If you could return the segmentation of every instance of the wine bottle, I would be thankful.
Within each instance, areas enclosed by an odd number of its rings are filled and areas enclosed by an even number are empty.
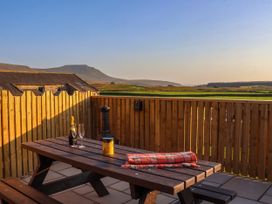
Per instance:
[[[77,145],[77,134],[75,125],[74,116],[71,116],[70,121],[70,125],[69,140],[69,145],[72,146],[72,147]]]

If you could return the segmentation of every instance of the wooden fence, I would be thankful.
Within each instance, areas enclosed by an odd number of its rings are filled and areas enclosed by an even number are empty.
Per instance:
[[[112,132],[120,141],[121,144],[136,147],[157,151],[183,151],[191,150],[197,153],[199,158],[202,159],[221,162],[224,166],[225,171],[256,178],[272,180],[272,102],[259,101],[219,100],[214,100],[163,98],[110,97],[99,97],[91,97],[91,134],[93,138],[100,139],[101,121],[101,116],[99,110],[100,106],[107,105],[111,107],[110,114],[110,124]],[[144,105],[143,111],[134,111],[134,104],[136,100],[141,100]]]
[[[17,96],[14,96],[9,92],[3,89],[0,93],[0,173],[0,177],[4,177],[15,176],[19,177],[32,171],[36,164],[35,156],[31,151],[23,150],[21,148],[21,142],[34,141],[38,139],[53,138],[59,136],[67,135],[69,130],[69,119],[70,115],[74,115],[77,121],[85,122],[83,123],[90,124],[90,98],[92,92],[81,93],[75,92],[73,96],[69,96],[66,92],[62,92],[59,96],[53,96],[52,92],[47,92],[42,96],[36,96],[30,91],[25,92],[21,97]],[[90,126],[87,126],[87,134],[90,134]]]
[[[223,163],[225,171],[256,178],[272,180],[272,102],[257,101],[219,100],[186,99],[168,98],[114,97],[92,96],[92,92],[82,93],[77,92],[71,97],[64,92],[57,96],[53,96],[51,92],[47,92],[42,96],[36,96],[30,91],[25,92],[21,97],[13,96],[7,91],[0,91],[0,177],[20,176],[32,171],[36,164],[35,156],[32,152],[21,149],[21,143],[34,140],[67,135],[69,130],[69,116],[75,115],[76,121],[85,122],[87,135],[99,140],[101,136],[101,117],[100,108],[104,105],[110,106],[110,124],[112,132],[121,144],[156,151],[183,151],[191,150],[197,153],[200,159],[216,161]],[[143,101],[143,111],[134,110],[135,101]]]

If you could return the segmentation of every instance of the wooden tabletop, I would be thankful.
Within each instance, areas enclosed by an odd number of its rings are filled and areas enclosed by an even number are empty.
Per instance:
[[[128,182],[133,185],[142,186],[146,188],[160,191],[171,194],[175,194],[189,187],[221,169],[221,164],[207,161],[198,161],[199,168],[195,169],[189,168],[150,169],[138,169],[140,170],[122,168],[121,165],[125,163],[127,153],[143,153],[148,151],[143,150],[119,145],[115,145],[115,153],[113,157],[104,156],[102,153],[102,146],[100,141],[88,139],[80,140],[79,143],[83,144],[87,147],[81,149],[77,148],[73,148],[68,145],[68,137],[60,137],[55,139],[39,140],[39,141],[23,143],[23,147],[45,157],[70,164],[75,167],[86,171],[90,171],[102,175],[111,177]]]

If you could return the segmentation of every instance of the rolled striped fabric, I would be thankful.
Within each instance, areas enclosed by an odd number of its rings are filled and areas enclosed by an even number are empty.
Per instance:
[[[199,166],[195,163],[197,162],[197,158],[196,154],[190,151],[186,152],[165,153],[155,153],[135,154],[129,154],[127,155],[128,159],[127,162],[121,167],[128,168],[138,169],[141,168],[163,168],[176,167],[174,168],[181,167],[192,167],[194,168]]]

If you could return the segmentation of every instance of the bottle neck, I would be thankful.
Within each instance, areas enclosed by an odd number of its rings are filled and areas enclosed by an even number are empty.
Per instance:
[[[70,126],[70,130],[74,130],[75,132],[75,124],[71,124]]]

